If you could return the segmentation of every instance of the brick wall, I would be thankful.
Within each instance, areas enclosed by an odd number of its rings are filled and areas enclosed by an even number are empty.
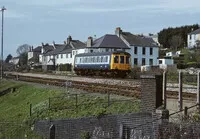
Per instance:
[[[141,75],[141,111],[144,112],[155,112],[156,108],[157,108],[162,105],[162,76],[160,75]]]
[[[47,138],[49,137],[49,128],[52,124],[55,125],[55,133],[56,139],[81,139],[81,134],[88,132],[93,139],[122,139],[126,137],[135,138],[143,137],[147,137],[152,138],[153,134],[152,133],[152,115],[149,113],[131,113],[133,114],[119,115],[110,115],[104,116],[100,118],[92,117],[76,119],[58,120],[47,121],[47,120],[35,122],[35,131],[40,135]]]

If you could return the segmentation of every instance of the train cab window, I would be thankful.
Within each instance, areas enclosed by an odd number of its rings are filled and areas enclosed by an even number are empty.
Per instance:
[[[120,56],[120,64],[124,64],[124,56]]]
[[[114,63],[118,63],[119,61],[119,56],[114,56]]]
[[[129,64],[130,62],[130,57],[128,56],[126,56],[126,64]]]

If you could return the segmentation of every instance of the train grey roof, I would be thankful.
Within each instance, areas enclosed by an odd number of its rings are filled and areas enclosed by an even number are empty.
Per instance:
[[[158,46],[154,40],[152,38],[144,36],[135,35],[129,32],[122,32],[121,34],[126,41],[132,46],[136,45],[139,46],[143,46],[154,47],[158,47]]]
[[[76,57],[87,56],[95,56],[104,55],[108,55],[115,54],[124,53],[128,55],[131,55],[129,53],[122,51],[117,51],[113,52],[103,52],[89,53],[85,53],[77,54]]]
[[[93,42],[92,48],[111,48],[126,49],[131,49],[118,37],[116,36],[118,35],[113,35],[107,34],[97,39]]]

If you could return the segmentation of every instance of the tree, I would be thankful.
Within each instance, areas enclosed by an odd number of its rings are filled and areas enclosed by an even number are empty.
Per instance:
[[[31,46],[27,44],[22,44],[24,45],[20,45],[17,49],[16,52],[19,56],[20,60],[20,66],[27,65],[27,63],[28,53]]]
[[[189,25],[185,26],[177,27],[174,28],[170,27],[166,29],[161,30],[158,34],[158,40],[161,45],[165,48],[170,48],[170,42],[174,35],[175,36],[180,36],[182,38],[183,42],[180,47],[185,47],[185,46],[187,43],[187,34],[191,32],[193,31],[191,30],[195,30],[199,28],[199,25],[197,24],[193,24],[195,25]]]
[[[173,50],[177,51],[178,49],[179,47],[180,49],[183,44],[183,40],[181,36],[177,35],[174,36],[173,35],[169,41],[170,46]]]
[[[27,44],[22,44],[24,45],[20,45],[17,49],[16,52],[19,56],[24,53],[28,53],[30,49],[31,46]]]
[[[8,62],[12,59],[12,55],[10,53],[5,60],[5,63],[10,63]]]

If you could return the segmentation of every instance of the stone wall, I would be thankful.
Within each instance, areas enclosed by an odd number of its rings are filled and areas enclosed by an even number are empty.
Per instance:
[[[51,125],[55,125],[55,138],[58,139],[81,139],[81,135],[85,133],[89,133],[90,137],[93,139],[111,139],[140,138],[153,138],[152,127],[152,115],[149,113],[131,113],[133,114],[119,115],[110,115],[104,116],[100,118],[92,117],[76,119],[58,120],[47,121],[47,120],[35,122],[35,130],[38,134],[43,136],[44,137],[49,138],[49,128]]]

